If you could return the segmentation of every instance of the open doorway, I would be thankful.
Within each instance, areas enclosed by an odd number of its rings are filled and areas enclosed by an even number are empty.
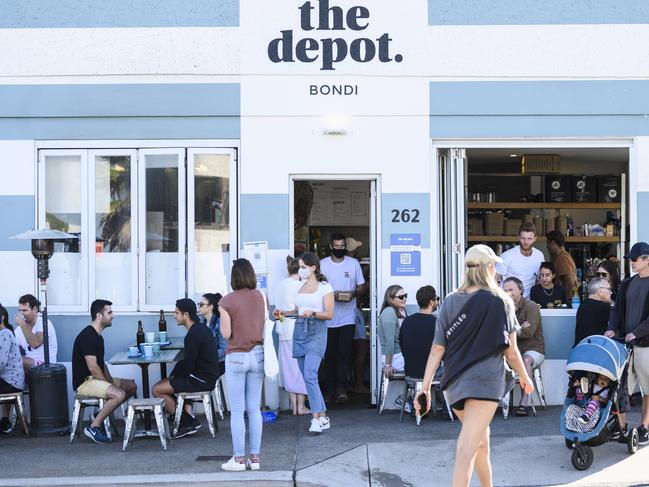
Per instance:
[[[620,263],[628,245],[628,227],[629,216],[628,197],[629,151],[627,147],[531,147],[481,148],[474,147],[465,149],[440,149],[438,153],[441,235],[440,258],[443,294],[456,288],[462,273],[464,251],[470,245],[481,243],[491,246],[498,255],[517,244],[518,228],[524,223],[533,223],[538,237],[535,246],[549,259],[544,235],[553,230],[559,230],[565,238],[566,248],[576,262],[578,283],[583,283],[593,277],[600,263],[607,258]],[[629,272],[621,265],[618,272],[622,277]]]
[[[377,181],[370,179],[297,178],[292,179],[293,213],[293,249],[296,256],[308,251],[316,254],[322,260],[332,261],[332,237],[343,235],[347,252],[342,263],[338,257],[335,266],[328,265],[330,276],[323,272],[336,291],[349,291],[353,287],[363,284],[363,291],[349,301],[337,300],[334,320],[328,324],[328,350],[320,372],[323,393],[335,402],[343,391],[341,374],[347,378],[344,390],[347,400],[339,400],[340,404],[367,404],[370,400],[370,393],[373,388],[376,364],[373,344],[376,326],[376,282],[377,270],[376,245],[377,233],[375,188]],[[351,269],[357,267],[362,279],[355,279]],[[355,259],[353,266],[343,265],[348,259]],[[345,326],[345,333],[331,329]],[[338,343],[333,350],[330,343]]]

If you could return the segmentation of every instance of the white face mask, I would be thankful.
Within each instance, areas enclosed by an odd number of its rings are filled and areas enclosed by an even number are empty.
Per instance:
[[[312,272],[309,268],[300,268],[298,271],[298,273],[299,277],[303,280],[307,280],[310,276]]]

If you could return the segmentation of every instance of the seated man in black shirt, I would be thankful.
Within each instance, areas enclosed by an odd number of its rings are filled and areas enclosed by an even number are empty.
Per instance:
[[[90,313],[93,321],[79,333],[74,342],[72,356],[73,382],[73,388],[78,395],[97,397],[106,399],[105,405],[98,413],[89,426],[85,428],[84,433],[96,443],[108,443],[110,440],[101,428],[103,421],[120,405],[136,393],[136,385],[134,381],[112,377],[104,360],[104,341],[101,334],[104,330],[112,325],[113,316],[112,303],[106,300],[96,300],[91,304]]]
[[[420,288],[416,294],[416,299],[420,309],[419,312],[405,318],[400,328],[399,337],[399,342],[404,359],[406,376],[416,378],[423,378],[426,365],[434,337],[436,320],[432,313],[437,309],[439,299],[434,288],[429,285]]]
[[[593,278],[588,285],[588,297],[578,308],[576,316],[575,341],[573,346],[578,344],[582,340],[591,335],[603,335],[607,329],[611,310],[611,299],[612,289],[610,284],[605,278]]]
[[[200,324],[197,314],[197,307],[193,300],[184,298],[176,301],[175,317],[177,324],[185,327],[187,331],[184,341],[184,359],[178,362],[171,374],[169,379],[164,379],[155,384],[153,388],[153,396],[164,398],[166,411],[173,416],[176,410],[176,404],[175,393],[209,391],[213,389],[219,376],[219,368],[216,344],[209,328]],[[199,421],[186,410],[182,412],[177,438],[195,433],[200,426]]]

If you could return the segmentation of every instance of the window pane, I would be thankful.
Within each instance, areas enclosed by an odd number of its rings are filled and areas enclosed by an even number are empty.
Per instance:
[[[195,232],[194,245],[195,256],[194,263],[194,290],[197,297],[208,292],[219,292],[224,293],[227,289],[227,278],[229,278],[230,260],[230,196],[229,192],[230,174],[230,159],[228,155],[205,154],[195,156],[194,189],[194,200],[195,204],[194,225]]]
[[[44,165],[45,175],[45,224],[47,228],[59,230],[78,236],[79,240],[71,240],[64,243],[55,242],[55,252],[50,262],[50,277],[48,281],[48,300],[51,305],[81,305],[81,250],[82,222],[81,179],[81,156],[70,155],[68,156],[46,156]]]
[[[132,232],[131,203],[131,156],[96,156],[95,162],[95,294],[97,299],[109,299],[116,305],[131,305],[132,286],[137,284],[132,282],[132,249],[131,236]]]
[[[145,158],[146,190],[146,243],[145,266],[146,304],[173,304],[180,296],[178,287],[179,279],[179,212],[178,189],[178,156],[174,154],[146,154]]]

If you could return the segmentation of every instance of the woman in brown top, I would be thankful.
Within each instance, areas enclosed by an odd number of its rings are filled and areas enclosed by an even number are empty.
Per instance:
[[[228,342],[226,353],[226,371],[225,375],[231,411],[231,432],[234,454],[230,460],[222,465],[222,469],[232,471],[256,470],[260,469],[260,451],[262,432],[262,420],[260,408],[261,394],[264,376],[263,330],[267,312],[263,295],[256,288],[256,278],[254,270],[249,261],[245,259],[234,260],[231,276],[231,284],[233,291],[222,298],[219,303],[221,326],[221,333]],[[247,411],[249,431],[250,457],[247,463],[245,457],[245,433],[244,410]]]

